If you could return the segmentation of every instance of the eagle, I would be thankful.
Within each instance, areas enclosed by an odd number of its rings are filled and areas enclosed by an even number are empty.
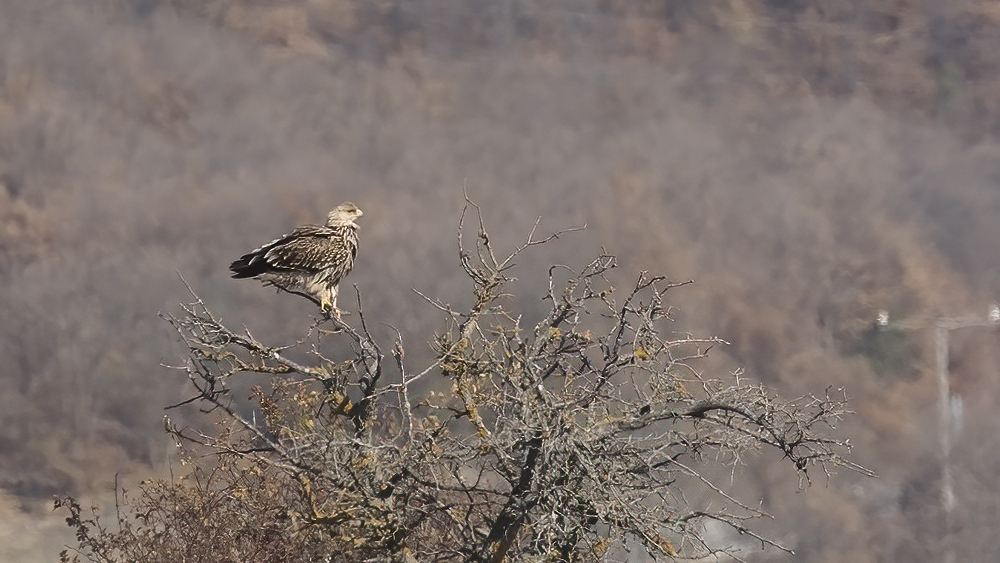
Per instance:
[[[344,202],[329,213],[325,225],[304,225],[244,255],[232,262],[229,268],[233,273],[233,278],[254,278],[282,290],[304,296],[317,303],[325,313],[332,313],[340,319],[340,312],[336,306],[339,282],[352,270],[358,250],[358,226],[354,221],[364,214],[354,203]]]

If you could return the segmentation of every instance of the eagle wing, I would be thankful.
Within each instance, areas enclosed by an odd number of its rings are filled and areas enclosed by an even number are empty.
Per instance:
[[[282,236],[242,256],[229,266],[234,278],[246,278],[274,272],[292,272],[296,271],[313,272],[329,266],[329,261],[324,255],[324,249],[330,245],[330,238],[335,234],[331,228],[321,226],[307,225],[296,229],[291,233]]]
[[[349,248],[344,238],[338,230],[325,227],[316,232],[301,233],[297,236],[290,237],[282,243],[274,246],[266,251],[264,259],[271,268],[284,271],[298,271],[310,273],[314,273],[341,265],[352,261],[357,247]]]

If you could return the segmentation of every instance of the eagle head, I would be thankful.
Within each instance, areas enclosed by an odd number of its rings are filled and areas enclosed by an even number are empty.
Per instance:
[[[350,202],[344,202],[339,205],[332,211],[328,215],[327,226],[342,226],[352,224],[354,220],[362,216],[363,212],[354,204]]]

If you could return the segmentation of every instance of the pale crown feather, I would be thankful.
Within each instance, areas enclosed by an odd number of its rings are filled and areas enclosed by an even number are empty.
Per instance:
[[[354,204],[350,202],[344,202],[328,214],[327,226],[331,227],[338,226],[354,225],[353,221],[363,215],[363,212]]]

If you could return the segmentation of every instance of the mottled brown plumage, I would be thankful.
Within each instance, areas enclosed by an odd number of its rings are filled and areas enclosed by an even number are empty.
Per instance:
[[[358,225],[353,221],[364,214],[354,203],[345,202],[329,213],[326,226],[306,225],[242,256],[229,266],[234,278],[255,278],[286,291],[303,295],[316,301],[323,310],[339,315],[336,305],[339,283],[353,268],[358,246]]]

